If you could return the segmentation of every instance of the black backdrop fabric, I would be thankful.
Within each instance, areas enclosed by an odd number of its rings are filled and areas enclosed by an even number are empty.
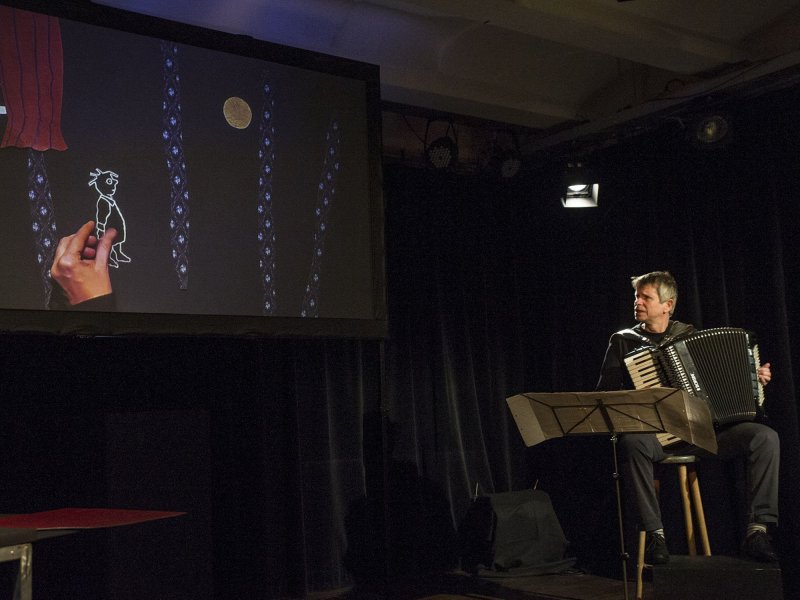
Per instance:
[[[477,173],[438,173],[386,164],[385,181],[389,337],[385,340],[309,339],[4,337],[0,350],[0,389],[5,424],[0,465],[0,513],[17,513],[71,506],[103,506],[187,511],[186,516],[138,526],[83,533],[36,543],[36,594],[53,598],[279,598],[350,585],[383,586],[389,580],[448,570],[457,565],[457,528],[474,495],[537,487],[549,494],[579,567],[600,575],[619,577],[617,525],[610,442],[602,436],[558,439],[525,449],[505,404],[506,396],[529,391],[584,391],[593,389],[609,334],[632,322],[630,276],[654,269],[671,269],[680,284],[676,318],[705,328],[732,324],[758,333],[762,359],[772,362],[774,379],[767,389],[769,415],[782,440],[781,547],[790,598],[800,535],[797,488],[793,477],[798,468],[797,372],[799,251],[797,242],[799,162],[797,90],[742,102],[737,108],[734,142],[716,151],[698,151],[685,143],[677,123],[604,149],[594,157],[603,167],[599,208],[574,211],[561,208],[558,163],[541,162],[507,183]],[[736,502],[737,471],[703,461],[700,475],[714,552],[736,553],[742,508]],[[684,552],[676,498],[665,484],[663,502],[673,551]]]

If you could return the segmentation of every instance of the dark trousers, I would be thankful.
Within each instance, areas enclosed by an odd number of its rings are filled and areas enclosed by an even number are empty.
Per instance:
[[[746,499],[749,510],[749,522],[764,523],[778,523],[779,438],[774,430],[763,424],[751,422],[742,422],[730,426],[717,433],[718,451],[717,458],[724,461],[744,460],[747,478],[746,489],[748,495]],[[626,488],[634,492],[640,527],[649,532],[663,527],[660,508],[654,485],[653,464],[666,457],[664,450],[654,434],[628,434],[620,436],[618,444],[622,461],[622,474]],[[708,455],[703,451],[691,447],[681,450],[681,454]]]

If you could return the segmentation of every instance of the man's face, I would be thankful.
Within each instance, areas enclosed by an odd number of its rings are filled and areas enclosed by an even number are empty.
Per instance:
[[[636,291],[634,308],[635,310],[635,319],[639,322],[644,322],[653,323],[659,320],[669,318],[669,314],[674,300],[668,299],[665,303],[660,301],[657,289],[653,285],[647,284],[639,287]]]

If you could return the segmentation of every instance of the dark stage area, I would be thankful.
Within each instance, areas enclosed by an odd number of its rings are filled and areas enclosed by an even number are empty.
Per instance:
[[[355,600],[378,597],[406,600],[462,600],[478,598],[498,600],[620,600],[626,596],[622,580],[596,576],[572,569],[562,573],[519,577],[482,578],[472,576],[462,571],[454,571],[437,576],[396,582],[378,595],[373,591],[351,588],[308,596],[313,600]],[[676,557],[674,564],[647,574],[642,587],[642,599],[661,600],[670,598],[720,600],[731,597],[773,600],[788,596],[782,594],[782,586],[777,568],[729,558],[701,557]],[[628,598],[636,598],[636,585],[634,581],[628,581]]]
[[[773,377],[765,392],[768,422],[781,437],[780,523],[774,538],[781,557],[783,595],[787,600],[800,595],[800,491],[795,481],[800,465],[797,383],[800,379],[800,90],[796,86],[727,102],[737,134],[723,149],[703,150],[690,146],[674,120],[596,150],[594,161],[603,174],[599,207],[568,211],[560,204],[562,157],[531,156],[515,178],[502,182],[481,172],[437,171],[385,161],[382,177],[388,336],[350,338],[333,335],[140,335],[86,336],[21,333],[0,335],[0,515],[67,508],[108,508],[182,512],[183,516],[41,540],[33,545],[33,598],[53,600],[369,599],[432,600],[600,600],[623,598],[612,444],[607,434],[565,437],[525,447],[505,399],[524,392],[593,391],[611,332],[633,325],[631,276],[664,268],[675,275],[680,293],[675,318],[701,329],[730,326],[757,332],[762,361],[771,363]],[[565,541],[559,557],[575,563],[560,573],[503,577],[473,577],[462,570],[464,520],[478,497],[534,489],[546,494]],[[739,500],[744,483],[736,466],[703,459],[698,468],[713,559],[736,559],[747,515]],[[668,470],[662,477],[661,500],[670,550],[677,557],[687,555],[676,478]],[[647,598],[693,598],[674,591],[685,576],[663,569],[648,573]],[[634,556],[637,533],[631,506],[622,501],[625,549]],[[341,225],[332,209],[327,236]],[[729,568],[717,560],[714,578]]]

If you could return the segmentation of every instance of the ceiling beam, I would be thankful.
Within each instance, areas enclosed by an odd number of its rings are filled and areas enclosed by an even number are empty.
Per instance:
[[[423,17],[444,17],[464,19],[492,25],[580,49],[687,74],[695,73],[717,66],[721,63],[736,63],[751,58],[744,49],[685,30],[655,22],[620,9],[616,4],[601,5],[587,0],[442,0],[432,3],[428,0],[363,0],[362,3],[384,6],[395,10],[415,13]]]
[[[521,147],[523,155],[533,155],[546,150],[550,155],[560,148],[581,146],[581,140],[598,140],[604,137],[610,141],[651,130],[666,119],[685,113],[688,106],[699,99],[715,100],[719,103],[737,95],[742,97],[763,94],[773,90],[796,85],[800,82],[800,51],[796,51],[755,66],[751,66],[732,73],[690,85],[673,94],[628,109],[611,116],[586,123],[549,135],[532,139]]]

